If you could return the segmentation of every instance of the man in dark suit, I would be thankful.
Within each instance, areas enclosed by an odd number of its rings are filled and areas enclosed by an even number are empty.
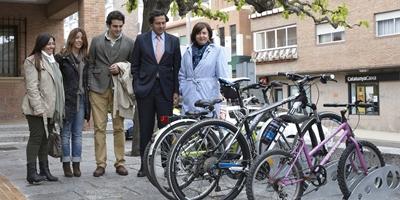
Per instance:
[[[122,34],[122,28],[124,24],[125,17],[120,11],[113,11],[108,14],[106,21],[108,30],[100,35],[93,38],[89,50],[89,85],[90,89],[89,96],[91,104],[94,124],[95,154],[97,167],[93,174],[96,177],[104,175],[107,163],[106,138],[107,115],[113,108],[113,99],[113,90],[112,75],[119,75],[119,66],[115,63],[122,62],[126,62],[131,60],[130,56],[132,55],[134,42],[133,40]],[[114,166],[118,175],[128,175],[128,172],[124,166],[125,161],[124,157],[125,143],[124,127],[123,124],[124,118],[120,116],[117,111],[117,115],[113,119],[114,152],[116,159]]]
[[[161,128],[167,124],[168,119],[167,117],[172,115],[173,103],[177,102],[179,89],[178,82],[178,74],[181,62],[181,57],[179,39],[165,32],[166,24],[168,17],[161,11],[155,10],[150,13],[149,21],[152,30],[141,35],[138,35],[135,42],[131,64],[134,81],[134,86],[139,114],[140,136],[140,153],[142,160],[141,167],[137,175],[139,177],[147,176],[143,170],[143,159],[144,151],[153,134],[154,122],[155,114],[157,114],[158,127]]]

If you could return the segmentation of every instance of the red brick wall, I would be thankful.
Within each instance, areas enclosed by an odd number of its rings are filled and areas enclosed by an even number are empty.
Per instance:
[[[105,31],[106,30],[105,19],[105,1],[103,0],[79,0],[79,27],[83,28],[86,32],[88,37],[89,45],[90,43],[92,38],[97,35]]]
[[[45,5],[14,4],[10,3],[0,3],[0,17],[3,18],[13,17],[20,18],[26,18],[26,50],[23,47],[19,48],[19,56],[20,70],[19,74],[23,74],[22,69],[23,60],[25,59],[25,50],[27,53],[26,57],[32,51],[37,35],[42,32],[48,32],[55,36],[56,40],[56,52],[63,46],[63,20],[50,20],[45,17]],[[21,111],[21,104],[23,96],[25,93],[24,82],[22,77],[6,78],[0,77],[0,123],[8,123],[14,121],[23,121],[24,117]],[[20,42],[25,43],[22,39]]]

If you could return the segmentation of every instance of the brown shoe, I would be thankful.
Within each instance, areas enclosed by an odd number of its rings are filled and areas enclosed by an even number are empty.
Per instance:
[[[64,176],[67,177],[72,177],[73,175],[73,174],[70,167],[70,162],[63,162],[63,168]]]
[[[122,176],[124,176],[128,175],[128,171],[126,169],[123,165],[119,165],[121,166],[116,167],[116,173]]]
[[[98,177],[103,176],[105,172],[105,168],[98,166],[94,172],[93,175],[94,177]]]
[[[80,166],[80,162],[73,162],[72,167],[73,165],[73,175],[76,177],[80,177],[81,175]]]

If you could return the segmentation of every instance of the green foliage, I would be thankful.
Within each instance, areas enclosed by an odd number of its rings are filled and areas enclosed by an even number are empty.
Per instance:
[[[224,0],[228,2],[234,2],[237,10],[240,10],[247,2],[251,4],[253,2],[256,9],[259,13],[260,12],[273,8],[283,7],[284,9],[282,16],[287,20],[293,13],[302,19],[309,17],[313,19],[316,24],[323,23],[329,23],[336,28],[340,26],[349,28],[354,27],[348,23],[347,18],[349,14],[349,9],[345,4],[341,4],[333,9],[329,8],[329,0],[251,0],[253,1],[245,0]],[[205,17],[213,20],[217,20],[227,22],[229,18],[228,13],[217,10],[212,10],[202,5],[202,0],[172,0],[170,6],[170,11],[175,16],[179,11],[181,16],[185,14],[189,11],[192,11],[193,15],[201,17]],[[126,0],[125,6],[128,11],[129,12],[138,8],[138,0]],[[369,25],[367,21],[361,21],[354,25],[368,27]],[[179,5],[184,6],[184,8],[180,8]],[[153,1],[163,1],[161,0],[150,0]]]
[[[133,12],[132,11],[137,9],[138,5],[138,0],[127,0],[127,1],[125,5],[128,12],[129,13]]]
[[[282,16],[286,19],[288,19],[290,15],[289,11],[288,10],[284,10],[282,13]]]
[[[173,16],[177,15],[179,9],[178,5],[176,1],[172,1],[170,8],[170,11]]]
[[[223,12],[218,10],[214,11],[202,5],[202,1],[201,0],[197,0],[197,6],[194,6],[194,8],[192,11],[195,16],[204,17],[209,18],[207,19],[217,20],[225,22],[227,22],[229,18],[229,16],[227,12]]]
[[[358,25],[362,27],[368,28],[369,26],[369,22],[366,20],[360,20],[359,24]]]

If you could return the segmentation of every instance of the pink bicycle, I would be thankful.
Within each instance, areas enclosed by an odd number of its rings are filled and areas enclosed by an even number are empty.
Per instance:
[[[341,125],[325,139],[313,149],[309,150],[303,137],[308,129],[306,122],[301,129],[298,125],[298,133],[294,140],[292,150],[288,151],[280,150],[275,150],[267,151],[257,157],[255,161],[251,166],[247,180],[246,187],[246,191],[248,199],[264,199],[297,200],[302,198],[304,192],[310,184],[316,186],[316,190],[321,186],[325,185],[327,181],[327,172],[326,167],[330,162],[331,157],[337,150],[340,144],[345,143],[346,147],[339,159],[337,173],[337,180],[344,199],[348,199],[352,191],[361,180],[369,173],[377,168],[385,165],[382,155],[378,148],[373,144],[367,141],[356,141],[354,133],[346,118],[347,111],[352,108],[365,107],[371,107],[374,105],[357,102],[353,104],[324,104],[324,106],[331,107],[347,107],[341,111],[342,121]],[[339,137],[327,154],[323,155],[318,155],[320,151],[331,139]],[[302,158],[305,158],[306,163],[302,164]]]

